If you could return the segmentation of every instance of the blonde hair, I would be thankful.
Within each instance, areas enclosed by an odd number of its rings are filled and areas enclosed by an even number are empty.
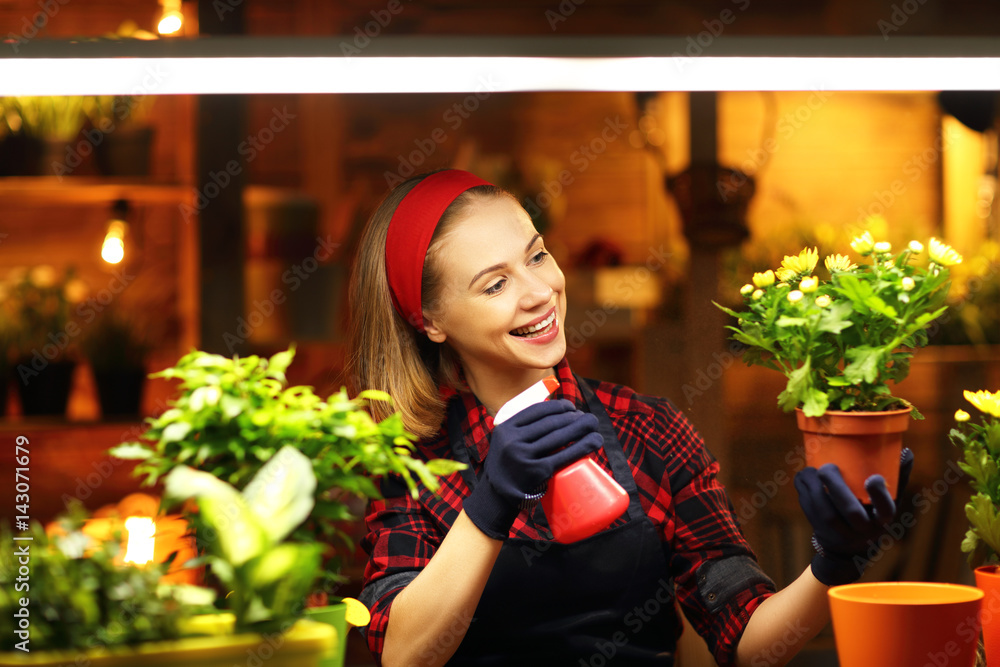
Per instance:
[[[464,388],[458,358],[448,344],[434,343],[408,323],[394,308],[386,275],[385,250],[387,231],[393,214],[403,199],[428,173],[407,180],[389,192],[375,210],[362,233],[352,272],[349,295],[351,314],[346,371],[350,390],[353,395],[365,389],[377,389],[387,392],[393,399],[393,405],[375,401],[370,404],[370,410],[375,420],[382,420],[398,410],[406,430],[422,438],[428,438],[437,433],[444,418],[445,404],[438,388],[443,385],[458,389]],[[421,295],[424,309],[433,313],[437,306],[441,290],[439,250],[442,242],[455,222],[467,216],[477,201],[513,196],[497,186],[485,185],[472,188],[456,198],[441,216],[424,261]]]

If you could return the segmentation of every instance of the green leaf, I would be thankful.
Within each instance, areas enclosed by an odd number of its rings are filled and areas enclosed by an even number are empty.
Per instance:
[[[776,326],[783,327],[806,326],[809,321],[805,318],[800,317],[780,316],[776,322]]]
[[[364,400],[371,400],[388,402],[392,403],[392,397],[387,392],[373,389],[369,389],[360,392],[357,397]]]
[[[430,473],[439,476],[446,476],[463,470],[467,468],[466,464],[450,459],[438,458],[427,461],[426,465]]]
[[[853,326],[853,324],[848,318],[852,310],[850,303],[839,301],[832,304],[823,311],[820,317],[817,327],[817,331],[838,334],[846,328]]]
[[[166,443],[182,441],[192,431],[192,426],[189,422],[179,421],[170,424],[165,427],[161,436],[161,441]]]
[[[803,365],[791,372],[788,377],[788,382],[784,391],[782,391],[778,398],[779,406],[787,412],[792,410],[805,402],[807,391],[811,388],[810,381],[811,362],[808,356]]]
[[[276,353],[268,360],[267,367],[268,376],[283,381],[285,380],[285,374],[288,368],[294,359],[295,353],[295,347],[293,344],[288,350]]]
[[[295,448],[286,445],[265,463],[242,493],[248,507],[267,535],[271,544],[279,543],[307,518],[314,505],[314,495],[316,487],[316,479],[310,460]]]
[[[197,500],[200,520],[213,530],[207,542],[208,548],[218,553],[236,567],[261,553],[269,546],[267,534],[257,520],[244,499],[234,487],[210,474],[182,465],[173,470],[164,478],[165,495],[169,500],[182,501],[193,498]]]
[[[829,403],[827,395],[823,392],[814,388],[810,388],[805,394],[805,399],[802,406],[803,412],[807,417],[818,417],[823,415],[827,410]]]
[[[150,458],[154,453],[148,446],[135,442],[123,443],[110,449],[108,453],[115,458],[126,460],[142,460]]]
[[[845,356],[850,362],[844,368],[844,377],[853,384],[864,382],[871,383],[876,381],[883,353],[882,349],[869,346],[860,346],[846,350]]]

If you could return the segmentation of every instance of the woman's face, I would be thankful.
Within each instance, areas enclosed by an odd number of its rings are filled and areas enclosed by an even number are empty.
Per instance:
[[[440,343],[447,341],[459,356],[471,385],[494,379],[503,382],[540,379],[565,355],[566,345],[563,324],[566,310],[565,279],[555,260],[546,252],[542,238],[536,231],[524,209],[514,199],[504,198],[476,201],[465,218],[456,221],[442,240],[435,256],[442,286],[440,297],[434,312],[425,311],[425,328],[430,339]]]

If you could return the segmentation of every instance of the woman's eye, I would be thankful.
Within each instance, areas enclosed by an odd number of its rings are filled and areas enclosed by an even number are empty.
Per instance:
[[[507,279],[501,279],[489,287],[484,290],[484,294],[491,295],[498,293],[503,287]]]
[[[534,264],[540,264],[545,258],[549,253],[543,250],[542,250],[532,257],[531,262]]]

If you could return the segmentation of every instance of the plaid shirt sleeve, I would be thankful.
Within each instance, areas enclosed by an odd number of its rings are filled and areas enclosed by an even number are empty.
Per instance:
[[[397,594],[420,573],[436,552],[447,531],[429,512],[420,500],[412,498],[402,483],[389,478],[381,480],[383,499],[370,502],[366,520],[368,532],[361,544],[369,555],[364,577],[365,583],[360,598],[371,611],[371,622],[364,631],[371,653],[380,665],[390,608]]]
[[[669,401],[635,396],[630,402],[641,400],[654,409],[643,439],[647,460],[634,475],[648,502],[647,513],[660,527],[664,541],[670,545],[669,565],[676,584],[677,598],[696,631],[703,637],[719,665],[734,664],[737,645],[753,611],[775,591],[774,584],[759,567],[755,556],[740,529],[734,509],[717,477],[719,465],[707,450],[701,437],[683,415]]]

